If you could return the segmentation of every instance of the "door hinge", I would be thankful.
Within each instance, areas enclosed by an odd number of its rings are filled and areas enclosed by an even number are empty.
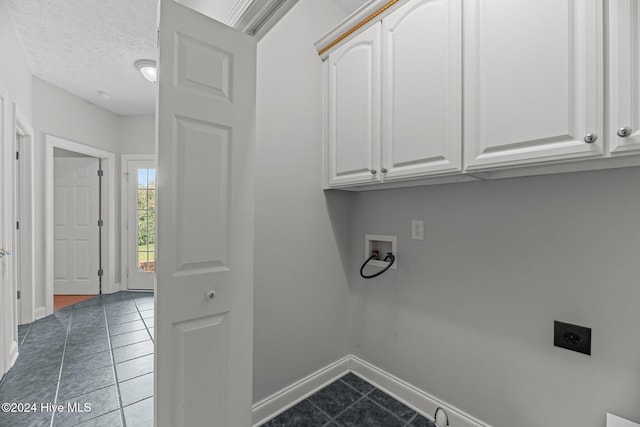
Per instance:
[[[21,292],[19,289],[17,292],[17,299],[20,299],[21,297]]]
[[[16,230],[19,230],[20,229],[20,225],[18,220],[16,223]]]
[[[19,160],[19,153],[20,152],[16,151],[16,160]]]
[[[103,177],[104,173],[103,174],[103,170],[99,169],[97,172],[97,174],[99,177]]]
[[[97,225],[100,227],[104,226],[103,225],[103,221],[104,220],[100,219],[97,221]]]
[[[126,267],[126,275],[128,278],[129,274],[129,267]]]
[[[98,275],[99,277],[103,276],[103,270],[101,269],[98,270]]]

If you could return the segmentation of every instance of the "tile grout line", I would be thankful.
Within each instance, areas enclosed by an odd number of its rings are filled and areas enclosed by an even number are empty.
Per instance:
[[[410,417],[409,421],[406,421],[396,414],[390,409],[370,398],[367,397],[376,390],[383,391],[368,383],[367,384],[371,385],[372,389],[365,393],[363,393],[358,390],[353,386],[344,381],[340,378],[338,380],[355,390],[361,393],[371,402],[375,404],[386,411],[390,413],[404,423],[403,427],[409,426],[415,419],[418,415],[417,411],[416,411],[411,408],[408,408],[415,414]],[[347,409],[355,405],[360,399],[351,405]],[[346,408],[345,410],[335,417],[336,418],[344,412],[346,412]]]
[[[70,311],[68,322],[62,354],[59,373],[56,388],[56,392],[54,398],[54,404],[57,405],[58,401],[60,386],[61,379],[64,366],[64,362],[70,331],[72,323],[73,317],[74,306],[72,306],[71,313]],[[56,411],[52,411],[51,419],[50,423],[50,427],[53,427],[54,425]]]
[[[27,338],[30,332],[32,327],[37,320],[32,322],[31,322],[28,327],[23,338],[19,344],[19,348],[23,345]]]
[[[414,413],[407,422],[390,409],[370,398],[368,396],[372,394],[375,390],[380,390],[373,385],[371,390],[367,391],[366,393],[359,390],[341,379],[339,379],[335,382],[340,382],[348,386],[348,387],[361,394],[361,396],[333,417],[329,415],[326,411],[321,408],[310,399],[313,395],[305,399],[314,407],[320,411],[325,416],[329,418],[329,421],[323,425],[323,427],[328,426],[332,423],[339,423],[338,418],[354,407],[359,403],[366,399],[367,400],[387,413],[399,421],[403,427],[410,427],[412,422],[417,418],[418,413],[412,410]]]
[[[132,298],[133,301],[137,311],[142,321],[145,326],[145,329],[150,338],[154,344],[155,347],[155,340],[154,339],[149,332],[149,328],[145,320],[142,316],[142,313],[135,298]],[[153,307],[154,313],[154,318],[155,316],[155,293],[154,296],[154,309]],[[155,348],[154,349],[154,354],[155,352]],[[155,371],[155,367],[154,365],[154,369]],[[147,310],[142,310],[145,311]]]
[[[334,382],[334,383],[339,381],[344,384],[361,394],[361,396],[348,406],[333,417],[331,416],[325,411],[316,404],[310,399],[313,395],[309,396],[306,400],[307,400],[314,406],[318,409],[326,416],[330,419],[329,423],[333,422],[337,423],[337,418],[344,414],[346,412],[353,406],[359,402],[366,398],[366,396],[374,390],[369,390],[368,392],[364,393],[356,389],[340,379],[340,378]]]
[[[122,402],[122,398],[120,390],[120,384],[118,378],[113,348],[110,334],[109,329],[109,322],[107,314],[106,305],[103,301],[102,307],[104,316],[108,342],[112,364],[115,381],[117,397],[118,398],[120,414],[123,427],[126,427],[126,422],[124,412],[124,408]]]
[[[407,424],[407,422],[388,408],[386,407],[374,400],[369,398],[368,400],[393,416],[399,420],[403,423],[403,426]],[[410,408],[409,409],[415,414],[410,418],[412,419],[414,418],[417,413],[417,412]],[[378,390],[380,389],[374,388],[374,390]],[[402,404],[405,406],[407,405]],[[401,403],[403,402],[398,402]]]

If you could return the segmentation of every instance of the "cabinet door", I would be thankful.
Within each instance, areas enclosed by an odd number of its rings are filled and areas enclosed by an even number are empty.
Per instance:
[[[382,97],[382,171],[388,170],[383,176],[385,180],[400,179],[459,171],[461,167],[462,135],[462,64],[462,29],[461,0],[420,0],[408,3],[383,20],[382,33],[383,88]]]
[[[609,137],[611,154],[637,154],[640,148],[640,34],[638,30],[640,23],[640,6],[637,0],[610,0],[609,5],[610,53],[610,135]]]
[[[329,56],[329,107],[328,128],[329,185],[334,186],[378,182],[379,178],[380,110],[380,24],[369,28],[333,52]]]
[[[603,154],[602,115],[602,0],[464,0],[465,48],[464,58],[465,108],[465,165],[467,169],[516,165],[597,156]],[[597,134],[595,142],[585,143],[586,134]]]

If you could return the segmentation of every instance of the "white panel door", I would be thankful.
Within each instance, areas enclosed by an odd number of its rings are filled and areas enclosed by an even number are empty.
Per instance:
[[[155,201],[156,177],[156,168],[155,161],[143,160],[129,160],[127,164],[128,183],[127,196],[127,288],[133,290],[153,290],[155,282],[155,243],[156,205]]]
[[[329,93],[328,142],[329,185],[336,186],[363,183],[372,183],[380,181],[379,165],[380,161],[380,24],[369,28],[332,52],[327,60],[329,69],[328,84]]]
[[[10,106],[6,90],[0,83],[0,205],[0,339],[0,377],[6,373],[13,365],[18,355],[17,308],[17,303],[15,283],[13,279],[13,262],[12,257],[13,233],[15,225],[13,214],[13,161],[14,157],[10,121]]]
[[[609,0],[609,54],[610,101],[609,108],[610,132],[609,136],[610,144],[610,153],[615,154],[636,154],[640,148],[640,33],[638,29],[640,25],[640,3],[636,0]]]
[[[383,90],[382,95],[382,152],[381,171],[385,181],[390,180],[461,171],[462,161],[462,16],[461,0],[418,0],[406,4],[383,20],[382,33]]]
[[[160,0],[160,38],[157,125],[157,252],[155,386],[155,421],[157,426],[186,427],[238,427],[251,425],[252,405],[253,204],[255,133],[255,97],[256,43],[254,39],[171,0]]]
[[[99,166],[99,159],[90,157],[64,158],[54,158],[54,294],[99,294],[99,280],[98,276],[99,264],[98,226],[99,212],[98,204],[99,198],[99,179],[97,173]]]
[[[517,165],[603,155],[602,112],[602,0],[465,0],[464,7],[465,49],[464,57],[465,107],[465,168],[470,169]]]

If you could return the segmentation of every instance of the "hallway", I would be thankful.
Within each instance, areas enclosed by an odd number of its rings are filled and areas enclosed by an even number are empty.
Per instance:
[[[15,365],[0,383],[0,402],[18,403],[6,413],[4,405],[0,414],[0,426],[123,426],[152,426],[153,402],[153,344],[154,299],[152,293],[119,292],[114,294],[96,297],[62,309],[49,316],[19,328],[20,354]]]

